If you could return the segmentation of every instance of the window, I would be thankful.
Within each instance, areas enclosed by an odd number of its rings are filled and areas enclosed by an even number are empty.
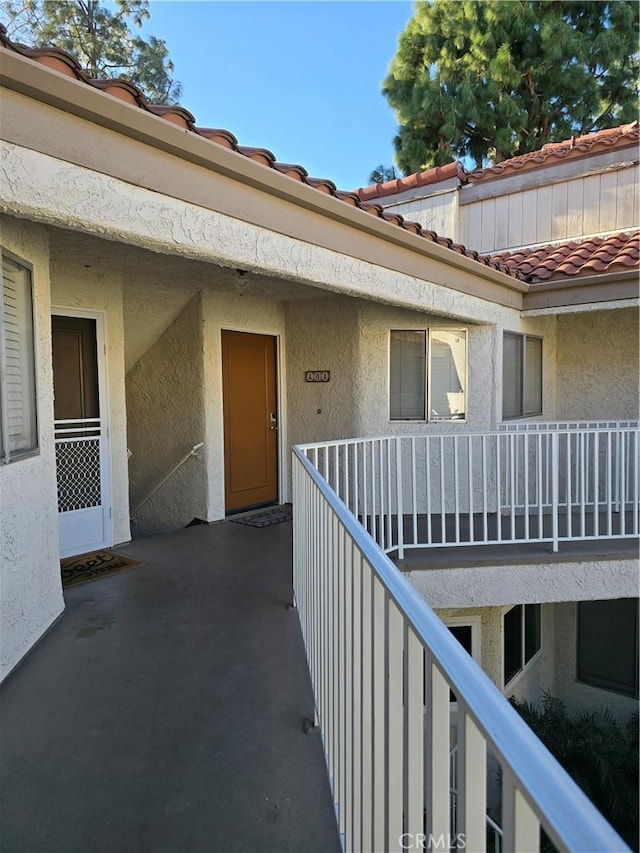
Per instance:
[[[505,419],[538,415],[542,413],[542,339],[505,331],[503,341],[503,418]]]
[[[36,397],[31,269],[2,252],[2,286],[0,296],[0,461],[7,463],[37,449]]]
[[[578,606],[577,671],[577,680],[590,685],[633,697],[638,697],[638,599],[617,599],[613,600],[580,602]]]
[[[480,631],[481,621],[479,616],[471,616],[469,617],[446,617],[443,621],[453,636],[463,647],[468,654],[480,665]],[[457,700],[453,691],[450,691],[450,703],[455,703]]]
[[[539,651],[541,647],[541,606],[538,604],[516,605],[504,614],[503,623],[503,669],[504,685],[508,684],[532,659]]]
[[[451,329],[431,329],[427,330],[392,330],[390,334],[390,420],[421,421],[464,420],[466,416],[467,334],[465,330]]]

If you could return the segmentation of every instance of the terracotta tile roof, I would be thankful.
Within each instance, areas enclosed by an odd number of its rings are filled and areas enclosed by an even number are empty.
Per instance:
[[[619,233],[603,237],[593,237],[584,240],[496,254],[491,256],[493,260],[509,267],[527,282],[536,282],[563,280],[596,274],[617,272],[640,268],[640,230],[632,233]]]
[[[629,124],[592,133],[555,143],[548,143],[539,150],[506,160],[492,166],[469,173],[468,180],[474,183],[511,175],[525,171],[530,171],[562,161],[573,160],[592,154],[614,149],[635,148],[636,157],[640,138],[640,123],[636,121]]]
[[[141,91],[132,82],[111,79],[105,80],[94,79],[84,72],[76,59],[63,50],[53,47],[34,48],[11,41],[6,34],[6,28],[0,23],[0,45],[51,69],[98,89],[110,96],[124,101],[176,125],[186,131],[196,134],[276,171],[280,172],[295,180],[412,233],[515,278],[519,278],[519,274],[500,262],[487,257],[481,257],[478,253],[426,229],[419,224],[405,219],[401,215],[386,213],[381,206],[360,198],[357,192],[340,191],[330,179],[310,177],[302,165],[279,163],[273,153],[266,149],[240,146],[235,136],[228,130],[196,126],[196,118],[187,110],[179,106],[159,106],[148,103]],[[450,167],[441,167],[446,171]],[[450,164],[456,168],[458,164]]]
[[[374,199],[397,194],[456,177],[462,181],[466,180],[467,174],[461,164],[456,161],[442,166],[436,167],[407,176],[360,188],[355,191],[362,201],[369,201]]]

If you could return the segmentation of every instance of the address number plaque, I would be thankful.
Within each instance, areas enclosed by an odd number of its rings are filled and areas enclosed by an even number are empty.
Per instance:
[[[326,370],[310,370],[305,372],[305,381],[309,383],[314,382],[326,383],[330,381],[330,371]]]

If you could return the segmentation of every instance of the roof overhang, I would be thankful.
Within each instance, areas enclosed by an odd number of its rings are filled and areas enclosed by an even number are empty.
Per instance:
[[[639,289],[638,270],[564,279],[531,284],[528,292],[523,299],[523,316],[533,316],[532,312],[557,313],[558,309],[582,311],[586,310],[585,306],[592,306],[596,308],[599,304],[635,301],[638,305]]]
[[[530,288],[527,284],[494,268],[412,233],[259,163],[135,106],[4,48],[0,48],[0,84],[29,98],[104,128],[259,191],[272,199],[280,199],[311,213],[375,238],[380,250],[361,259],[472,294],[474,279],[478,282],[478,297],[514,308],[521,308],[522,295]],[[35,135],[27,143],[12,139],[6,109],[0,128],[3,138],[51,155],[46,132]],[[155,186],[145,185],[158,192],[176,196],[170,177],[160,171],[152,177]],[[247,209],[239,212],[236,205],[233,216],[255,222],[254,211],[247,205]],[[273,217],[268,224],[270,230],[288,233],[278,219]],[[335,246],[325,247],[345,252],[344,233]],[[65,159],[75,163],[74,145],[69,145]],[[433,275],[439,269],[449,271],[445,274]],[[357,246],[351,252],[357,257]]]

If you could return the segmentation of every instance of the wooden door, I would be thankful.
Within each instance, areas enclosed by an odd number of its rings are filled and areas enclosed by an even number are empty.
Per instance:
[[[222,354],[225,470],[225,508],[227,512],[277,502],[278,496],[278,450],[276,376],[276,340],[270,336],[223,330],[222,335]]]
[[[100,362],[96,319],[82,317],[54,315],[52,319],[52,344],[54,391],[55,439],[58,493],[60,557],[68,557],[98,549],[112,544],[110,492],[107,435],[106,425],[101,415],[99,384]]]

